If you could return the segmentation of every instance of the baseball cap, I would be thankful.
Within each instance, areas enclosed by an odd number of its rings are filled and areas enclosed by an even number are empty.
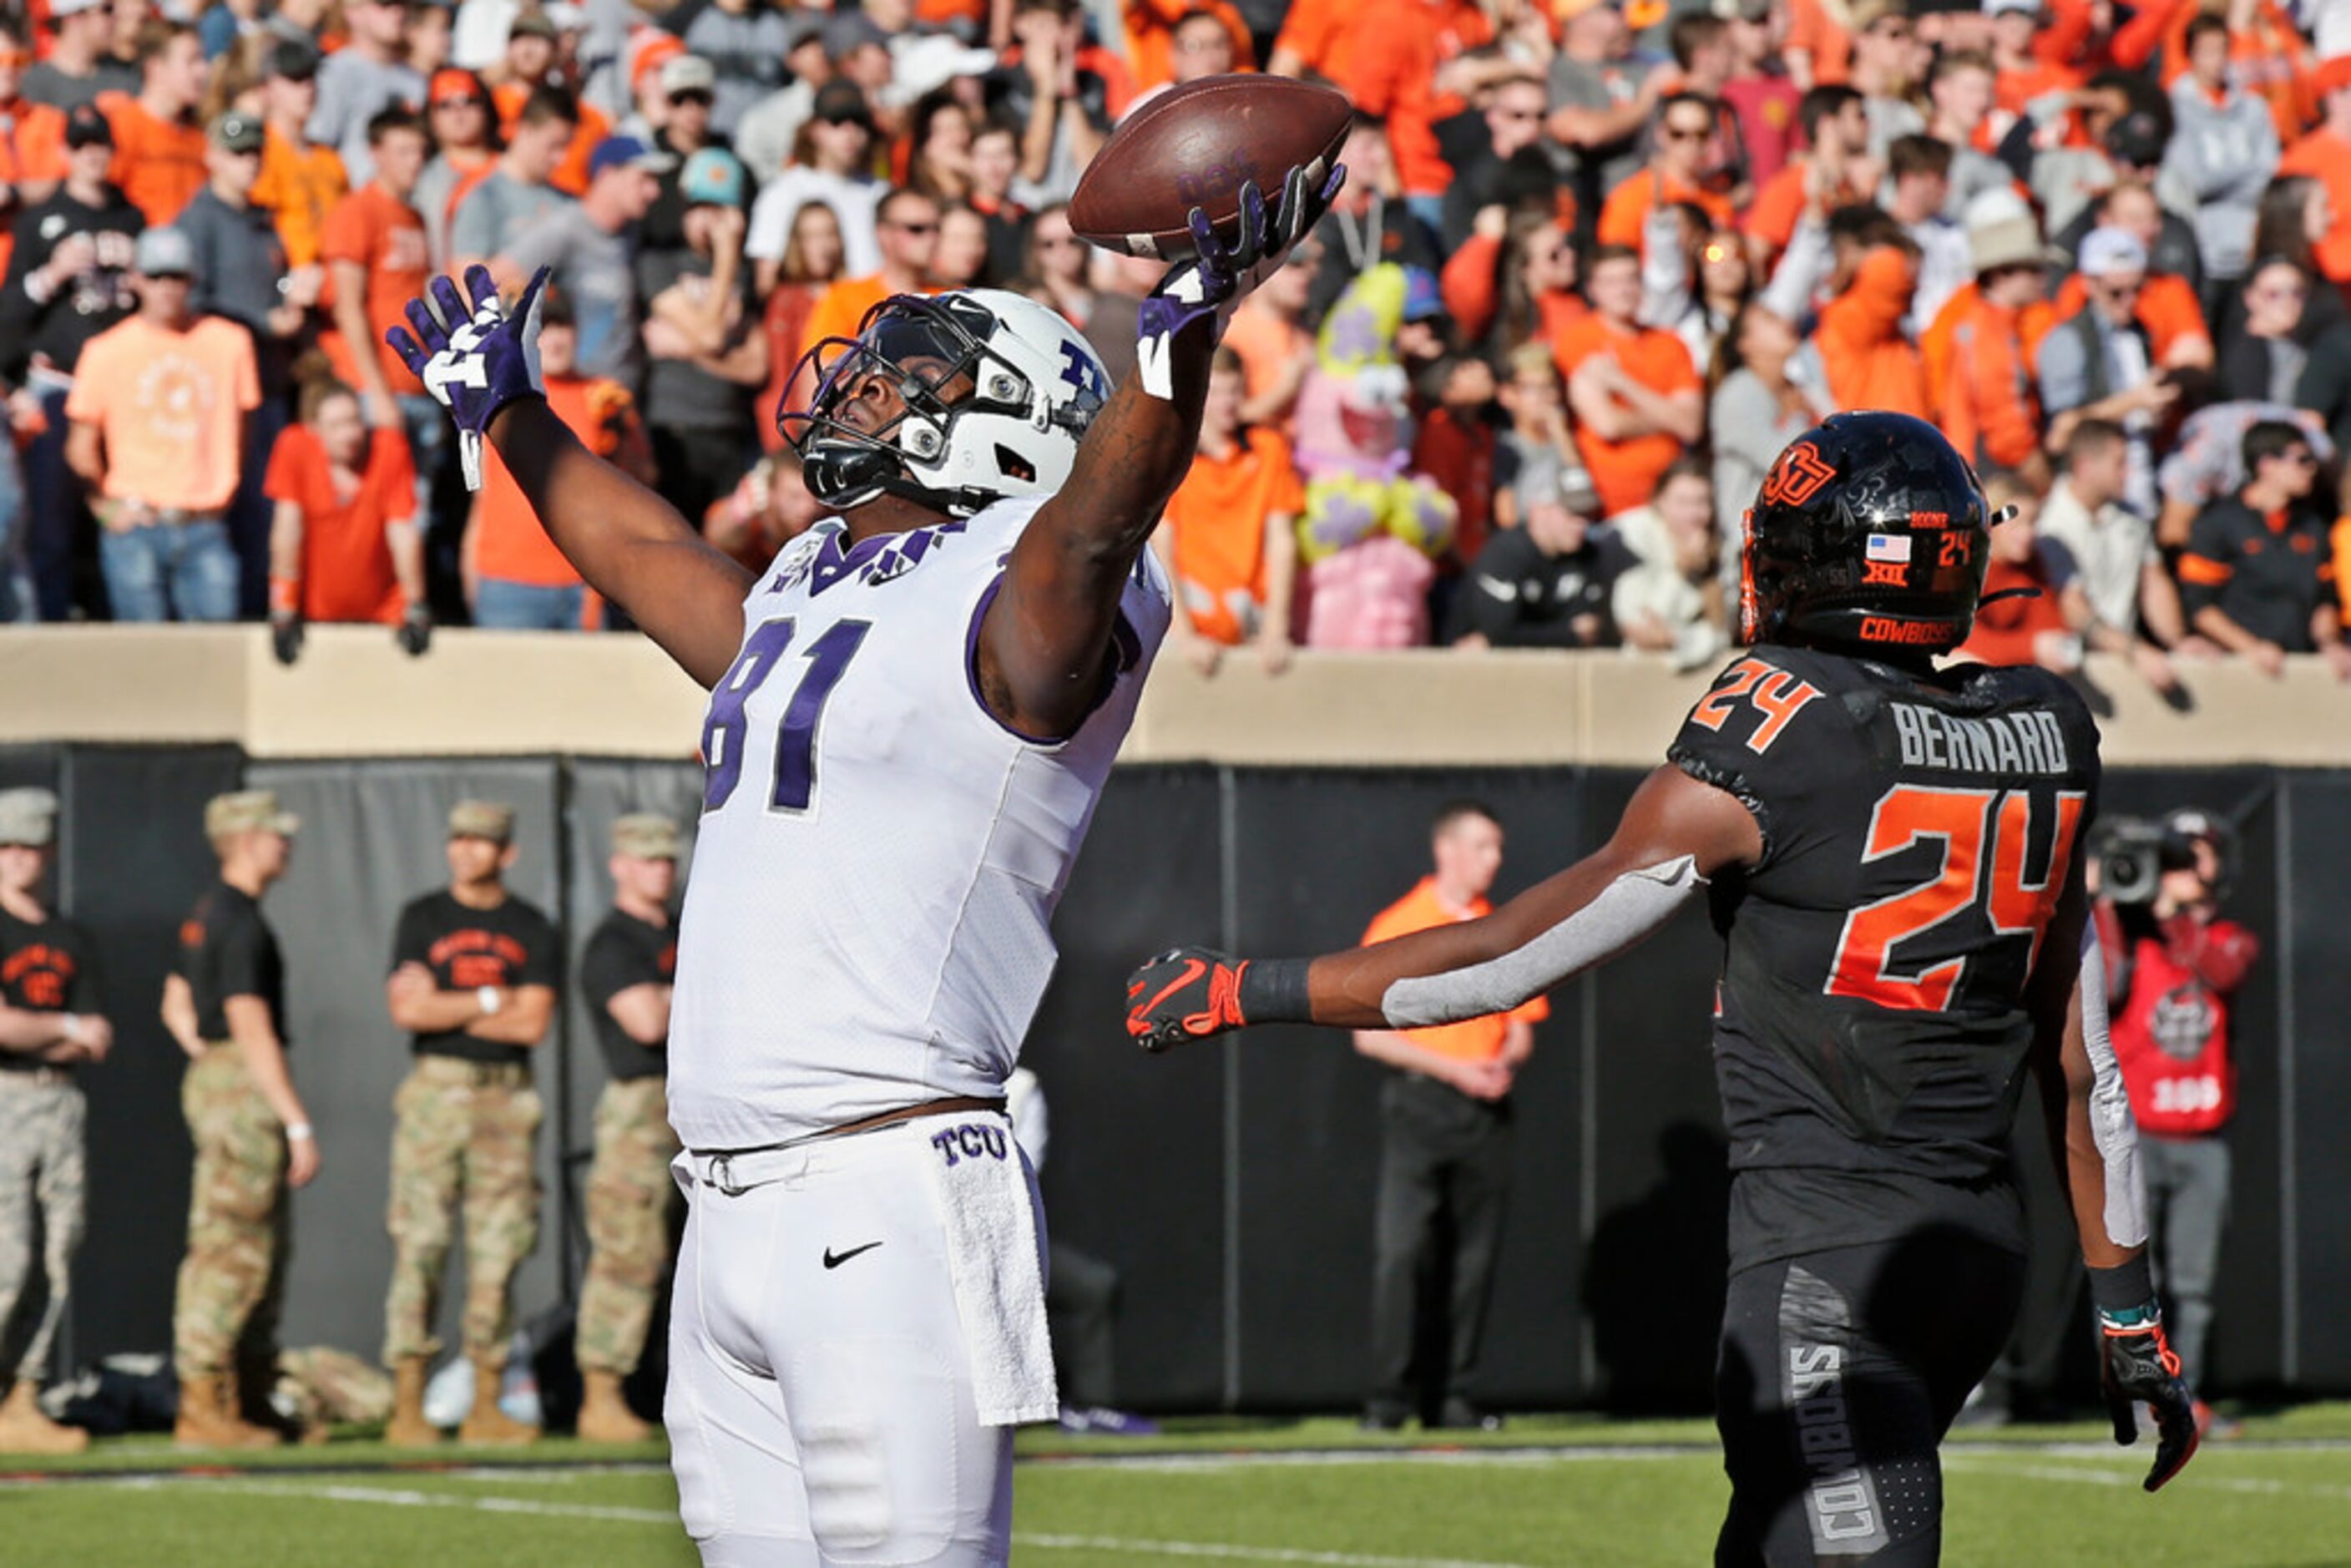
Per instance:
[[[133,271],[147,277],[192,277],[194,271],[194,258],[192,245],[185,234],[174,227],[148,228],[139,235],[134,250]]]
[[[676,167],[677,161],[674,155],[655,151],[635,137],[614,134],[598,143],[590,157],[588,172],[590,180],[613,168],[630,168],[658,175],[665,173]]]
[[[738,207],[743,204],[747,184],[744,168],[738,160],[723,149],[709,147],[699,150],[685,162],[678,183],[685,202],[690,204],[706,204]]]
[[[291,836],[299,830],[299,818],[280,810],[274,790],[233,791],[211,798],[204,810],[204,830],[207,837],[216,839],[239,831],[260,831]]]
[[[51,0],[48,9],[48,16],[53,19],[60,19],[100,7],[108,4],[110,0]]]
[[[647,37],[631,45],[629,70],[632,92],[641,89],[648,75],[657,70],[670,59],[685,53],[684,45],[675,36],[656,28],[648,27],[642,30]]]
[[[674,860],[681,858],[682,837],[676,825],[670,818],[655,812],[631,812],[615,819],[611,828],[611,842],[613,853],[646,859]]]
[[[262,151],[265,140],[263,123],[257,117],[235,111],[217,115],[208,129],[208,136],[213,144],[231,152],[252,153]]]
[[[1769,18],[1773,0],[1712,0],[1709,8],[1712,15],[1722,20],[1742,19],[1751,23],[1760,23]]]
[[[436,105],[449,100],[468,99],[486,102],[486,94],[478,78],[470,70],[455,68],[444,68],[435,71],[431,79],[428,91],[428,103]]]
[[[2029,206],[2010,188],[1984,192],[1969,204],[1964,219],[1971,271],[1979,275],[2008,267],[2040,265],[2049,258],[2039,226]]]
[[[2144,272],[2149,264],[2147,249],[2136,235],[2119,227],[2108,225],[2094,229],[2084,238],[2077,268],[2085,278],[2102,278],[2134,271]]]
[[[1985,0],[1981,9],[1987,16],[1994,16],[2012,13],[2038,15],[2043,11],[2042,0]]]
[[[660,66],[659,86],[664,96],[674,97],[695,92],[709,94],[715,90],[716,79],[715,68],[710,61],[697,55],[683,53],[670,56]]]
[[[525,37],[535,37],[553,41],[559,37],[559,29],[551,16],[543,11],[519,12],[510,22],[507,32],[507,39]]]
[[[548,0],[545,9],[546,16],[558,34],[583,30],[589,22],[585,8],[568,0]]]
[[[1407,267],[1405,270],[1405,290],[1401,319],[1406,323],[1444,318],[1447,312],[1436,276],[1424,268]]]
[[[45,848],[54,842],[58,800],[55,793],[43,788],[17,788],[0,792],[0,845],[22,845]]]
[[[503,844],[511,841],[515,812],[512,807],[505,803],[476,800],[459,801],[449,812],[447,837],[452,838],[482,838]]]
[[[2111,157],[2123,163],[2143,167],[2159,164],[2163,160],[2167,139],[2163,126],[2154,114],[2142,110],[2126,115],[2113,123],[2105,135],[2105,149]]]
[[[855,122],[872,128],[872,113],[862,90],[852,82],[837,79],[826,83],[815,95],[811,113],[815,120],[833,122]]]
[[[886,47],[891,36],[862,12],[856,10],[835,10],[822,26],[825,52],[829,57],[837,60],[869,44]]]
[[[66,116],[65,141],[68,148],[76,150],[95,145],[113,146],[114,139],[110,122],[94,104],[85,103],[75,107]]]
[[[268,74],[275,78],[303,81],[314,79],[319,67],[319,55],[313,47],[300,40],[288,38],[280,41],[272,48],[268,62]]]

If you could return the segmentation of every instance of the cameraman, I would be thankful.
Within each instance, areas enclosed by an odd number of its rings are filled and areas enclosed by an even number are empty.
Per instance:
[[[2192,1387],[2205,1387],[2204,1350],[2212,1313],[2211,1295],[2230,1183],[2230,1151],[2220,1134],[2235,1108],[2236,1075],[2230,1053],[2229,1001],[2259,955],[2259,942],[2247,928],[2216,915],[2218,894],[2225,880],[2225,829],[2201,810],[2182,810],[2166,819],[2153,848],[2153,876],[2132,876],[2133,887],[2116,887],[2110,869],[2095,913],[2107,965],[2112,1039],[2140,1132],[2139,1155],[2149,1207],[2151,1249],[2159,1281],[2172,1298],[2173,1342]],[[2199,1430],[2210,1428],[2211,1413],[2200,1399],[2196,1406]]]

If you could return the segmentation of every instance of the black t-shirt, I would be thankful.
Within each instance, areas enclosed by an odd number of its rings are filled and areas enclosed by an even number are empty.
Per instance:
[[[1712,889],[1714,920],[1726,943],[1713,1040],[1731,1164],[1748,1190],[1733,1199],[1733,1267],[1825,1246],[1890,1240],[1928,1223],[1957,1223],[2009,1240],[2008,1144],[2023,1088],[2032,1028],[2024,993],[2042,938],[2095,814],[2100,774],[2097,730],[2080,697],[2061,679],[2031,666],[1920,674],[1816,651],[1767,646],[1732,663],[1687,717],[1668,755],[1682,769],[1741,799],[1757,819],[1766,847],[1754,868],[1717,875]]]
[[[416,899],[402,910],[396,930],[392,969],[414,961],[431,969],[439,990],[473,992],[482,987],[559,986],[560,948],[553,924],[537,907],[512,894],[493,909],[475,909],[461,904],[444,889]],[[529,1061],[529,1048],[479,1039],[459,1029],[413,1036],[413,1049],[420,1054],[444,1055],[485,1063],[517,1064]]]
[[[2180,565],[2182,603],[2190,618],[2206,606],[2217,606],[2242,629],[2293,653],[2316,650],[2311,624],[2318,609],[2335,599],[2334,570],[2328,519],[2306,503],[2265,517],[2236,497],[2216,500],[2195,519]]]
[[[37,924],[26,922],[0,907],[0,1002],[24,1010],[86,1014],[102,1011],[95,948],[89,936],[70,921],[54,915]],[[39,1066],[29,1054],[0,1051],[0,1069]]]
[[[1589,539],[1579,550],[1561,555],[1545,554],[1522,527],[1497,530],[1482,548],[1455,599],[1454,638],[1479,632],[1496,647],[1567,647],[1594,645],[1610,641],[1610,589],[1624,564]]]
[[[665,1041],[649,1047],[630,1036],[611,1015],[609,1003],[620,992],[643,984],[670,985],[674,979],[676,954],[675,932],[671,925],[650,924],[617,908],[609,912],[590,939],[580,965],[580,986],[590,1009],[611,1078],[623,1081],[662,1075],[666,1068]]]
[[[282,1044],[288,1044],[284,1018],[284,969],[278,946],[255,897],[223,881],[204,893],[182,925],[176,971],[189,982],[197,1015],[197,1033],[209,1043],[231,1039],[224,1004],[230,998],[248,996],[262,998]]]

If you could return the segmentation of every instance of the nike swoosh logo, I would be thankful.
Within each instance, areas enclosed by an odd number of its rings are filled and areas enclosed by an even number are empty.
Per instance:
[[[1150,1030],[1149,1015],[1167,998],[1196,981],[1207,971],[1207,966],[1200,958],[1186,959],[1184,973],[1163,988],[1148,1000],[1130,1009],[1129,1028],[1131,1033],[1140,1036]]]
[[[834,1269],[847,1261],[883,1244],[879,1239],[836,1254],[827,1248],[822,1258],[822,1266],[829,1270]]]

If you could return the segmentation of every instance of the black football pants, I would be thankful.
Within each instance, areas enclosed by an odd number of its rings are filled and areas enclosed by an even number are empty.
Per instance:
[[[1429,1078],[1399,1072],[1383,1088],[1383,1145],[1375,1216],[1371,1405],[1402,1412],[1419,1407],[1433,1419],[1447,1396],[1475,1398],[1478,1363],[1505,1212],[1511,1163],[1510,1104],[1479,1102]],[[1450,1239],[1449,1287],[1444,1295],[1446,1365],[1418,1369],[1425,1404],[1415,1398],[1416,1345],[1424,1339],[1419,1311],[1442,1276],[1440,1243]]]
[[[1935,1228],[1891,1242],[1821,1250],[1747,1268],[1730,1278],[1718,1364],[1718,1419],[1734,1496],[1715,1553],[1718,1568],[1823,1563],[1933,1564],[1939,1557],[1943,1488],[1937,1450],[1941,1437],[2008,1338],[2023,1281],[2022,1255],[1965,1232]]]

